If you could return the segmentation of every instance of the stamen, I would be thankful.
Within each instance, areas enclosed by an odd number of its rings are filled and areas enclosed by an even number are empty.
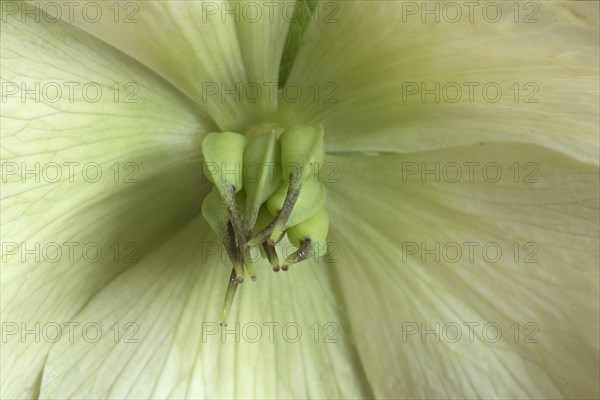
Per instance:
[[[235,295],[238,285],[236,277],[236,273],[234,269],[232,269],[229,281],[228,280],[228,285],[222,308],[220,322],[220,326],[227,326],[226,322],[229,312],[230,312]]]
[[[287,222],[300,193],[302,185],[301,176],[298,174],[290,174],[290,184],[287,191],[285,200],[282,208],[275,219],[271,223],[248,242],[250,246],[255,246],[266,242],[273,247],[279,240],[283,234],[284,229]]]
[[[238,263],[232,261],[235,271],[236,269],[237,282],[242,283],[244,279],[244,272],[243,267],[244,265],[253,281],[257,281],[257,278],[253,263],[250,254],[250,249],[247,245],[247,239],[242,226],[241,218],[235,195],[236,193],[234,186],[230,186],[230,190],[224,190],[222,197],[229,214],[229,226],[231,226],[237,244],[238,254],[241,250],[241,257],[243,262],[243,266]]]
[[[314,251],[312,247],[312,242],[310,239],[306,239],[306,240],[300,243],[300,246],[297,251],[288,256],[285,261],[286,263],[285,267],[289,267],[289,266],[307,259],[313,255]],[[287,268],[283,269],[287,271]]]
[[[240,260],[240,254],[238,246],[236,244],[233,227],[230,219],[227,223],[225,234],[223,239],[226,250],[230,260],[233,266],[233,270],[235,273],[235,278],[237,283],[242,283],[244,279],[244,271],[242,262]]]
[[[277,272],[280,270],[279,259],[274,246],[272,246],[267,243],[263,243],[262,246],[262,250],[263,248],[265,254],[273,269],[273,271]]]
[[[232,226],[237,244],[241,247],[246,243],[246,240],[242,225],[240,212],[237,203],[235,186],[231,185],[224,185],[223,191],[224,192],[220,193],[227,210],[229,214],[229,219]]]
[[[252,280],[255,281],[257,280],[256,271],[255,273],[254,265],[251,254],[249,248],[247,251],[244,247],[244,249],[242,249],[243,254],[244,264]]]
[[[243,264],[241,263],[234,263],[233,266],[234,270],[236,274],[236,282],[239,284],[243,283],[244,279],[244,271]]]

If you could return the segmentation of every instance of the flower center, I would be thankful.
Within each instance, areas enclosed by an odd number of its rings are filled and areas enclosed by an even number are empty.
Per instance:
[[[232,132],[209,133],[202,143],[205,176],[215,185],[202,204],[202,214],[216,234],[220,237],[233,267],[222,312],[222,324],[226,319],[238,286],[243,282],[246,271],[254,282],[257,278],[254,266],[255,254],[267,259],[275,272],[287,269],[291,265],[310,258],[324,256],[329,220],[324,207],[326,192],[324,185],[317,178],[324,156],[324,130],[321,124],[294,126],[285,130],[275,123],[260,123],[249,128],[244,135]],[[285,236],[298,249],[280,262],[277,246]]]

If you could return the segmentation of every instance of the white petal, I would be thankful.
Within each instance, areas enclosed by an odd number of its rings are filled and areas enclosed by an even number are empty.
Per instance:
[[[364,378],[353,349],[353,343],[345,324],[344,315],[329,278],[331,272],[321,265],[310,262],[298,266],[287,273],[273,273],[265,262],[259,265],[257,282],[245,281],[241,286],[226,328],[218,326],[218,319],[231,268],[223,255],[213,235],[205,235],[206,223],[199,217],[151,257],[125,272],[109,285],[74,319],[82,328],[87,324],[98,324],[105,334],[94,344],[80,331],[71,342],[65,338],[53,349],[45,366],[41,394],[41,398],[112,398],[116,399],[133,398],[211,398],[355,398],[368,396],[362,387]],[[116,341],[110,326],[120,327],[120,335]]]
[[[1,53],[3,99],[1,124],[2,140],[2,333],[16,331],[2,338],[2,398],[30,398],[36,396],[42,366],[53,340],[55,323],[64,328],[71,317],[85,305],[92,295],[118,274],[146,255],[165,237],[176,231],[188,220],[198,214],[201,197],[201,170],[200,143],[205,131],[212,128],[197,117],[194,106],[166,82],[131,58],[72,26],[59,22],[21,22],[20,15],[3,15]]]
[[[540,144],[584,161],[598,163],[598,95],[599,55],[598,2],[501,2],[479,3],[443,2],[354,1],[331,3],[322,7],[319,21],[310,25],[289,80],[302,83],[301,98],[297,99],[298,88],[290,88],[286,110],[290,122],[322,121],[326,129],[329,152],[362,151],[410,152],[491,141],[514,141]],[[454,12],[461,12],[461,17],[454,23]],[[502,17],[494,22],[497,7]],[[426,14],[437,7],[439,11]]]
[[[75,6],[59,3],[61,17],[123,51],[158,73],[198,103],[198,107],[212,117],[221,130],[243,131],[253,122],[264,120],[275,111],[277,103],[276,92],[279,63],[289,22],[284,13],[288,1],[281,2],[199,1],[150,1],[108,2],[82,1]],[[57,6],[44,8],[57,16]],[[98,9],[101,17],[89,16]]]
[[[334,267],[341,285],[362,362],[376,398],[598,398],[599,314],[598,168],[536,146],[499,143],[481,146],[476,145],[409,155],[330,157],[338,168],[337,183],[329,184],[331,226],[329,239],[338,245]],[[503,175],[495,184],[497,170]],[[463,172],[457,181],[455,171]]]

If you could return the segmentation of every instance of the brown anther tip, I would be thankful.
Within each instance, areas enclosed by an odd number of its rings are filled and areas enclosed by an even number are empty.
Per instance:
[[[224,327],[228,325],[227,324],[225,321],[221,321],[223,322],[220,322],[220,326]]]
[[[255,275],[251,277],[252,281],[255,281],[253,282],[257,281],[257,275],[256,277]]]
[[[280,267],[282,268],[281,269],[284,271],[288,271],[289,267],[288,265],[284,265]]]
[[[278,265],[274,266],[273,267],[273,271],[275,272],[279,272],[280,270],[280,266]]]
[[[238,285],[239,284],[243,283],[244,279],[242,276],[238,276],[236,279]]]

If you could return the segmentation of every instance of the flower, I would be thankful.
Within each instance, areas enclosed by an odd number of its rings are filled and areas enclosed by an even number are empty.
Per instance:
[[[592,2],[506,3],[321,2],[306,30],[285,86],[305,94],[297,99],[285,89],[272,99],[264,92],[255,102],[245,91],[251,83],[276,84],[289,21],[281,11],[291,3],[157,2],[2,3],[2,398],[313,398],[598,397],[598,4]],[[285,127],[318,122],[325,127],[329,238],[336,248],[322,261],[309,260],[277,275],[258,265],[259,281],[242,284],[226,329],[216,325],[231,266],[214,249],[215,237],[200,214],[200,203],[211,187],[202,177],[201,142],[208,132],[241,131],[254,124],[275,121]],[[274,11],[256,19],[247,5]]]

